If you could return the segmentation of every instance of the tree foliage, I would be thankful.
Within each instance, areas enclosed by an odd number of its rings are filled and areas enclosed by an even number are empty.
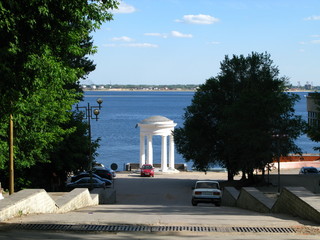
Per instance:
[[[1,76],[0,87],[0,149],[2,153],[0,157],[0,169],[5,169],[8,162],[8,127],[9,115],[13,114],[14,124],[14,144],[15,166],[18,170],[28,168],[37,164],[50,162],[50,154],[57,145],[76,130],[76,126],[65,127],[72,119],[72,105],[79,101],[82,97],[78,82],[80,78],[85,78],[88,73],[95,69],[95,65],[87,56],[96,52],[90,33],[96,29],[105,21],[112,20],[112,14],[108,11],[117,7],[118,2],[114,0],[93,0],[89,1],[77,0],[23,0],[19,1],[3,0],[0,4],[0,72]]]
[[[294,104],[298,99],[298,95],[285,92],[288,79],[279,76],[279,69],[274,66],[269,54],[252,53],[246,57],[242,55],[234,56],[230,59],[227,55],[221,65],[221,71],[218,75],[207,80],[196,92],[190,106],[186,108],[183,127],[176,129],[174,133],[178,151],[182,154],[187,161],[193,161],[196,168],[204,170],[211,164],[219,164],[228,169],[230,179],[241,170],[251,176],[254,169],[263,169],[267,163],[271,163],[273,157],[280,154],[285,155],[291,152],[299,152],[299,148],[295,145],[294,140],[303,132],[305,124],[301,117],[294,114]],[[288,136],[284,138],[274,138],[277,136]]]
[[[308,129],[308,134],[309,138],[315,142],[320,142],[320,113],[319,115],[320,109],[320,93],[318,92],[312,92],[314,93],[309,93],[308,98],[310,98],[310,103],[314,104],[314,109],[313,110],[316,117],[314,117],[312,121],[309,122]],[[313,150],[320,151],[320,147],[318,146],[317,146],[313,148],[315,149]]]
[[[96,150],[99,146],[100,137],[90,143],[90,139],[88,135],[88,123],[84,121],[84,114],[81,112],[74,112],[68,122],[61,127],[64,129],[75,129],[69,134],[65,135],[64,139],[60,142],[59,142],[54,146],[52,151],[48,151],[50,161],[46,162],[38,162],[30,168],[24,169],[19,169],[16,173],[16,188],[23,187],[43,188],[49,191],[65,190],[65,183],[69,174],[73,172],[83,171],[89,169],[90,160],[89,153],[89,147],[91,147],[93,155],[93,160],[96,154]],[[19,182],[28,178],[29,183],[23,182]]]

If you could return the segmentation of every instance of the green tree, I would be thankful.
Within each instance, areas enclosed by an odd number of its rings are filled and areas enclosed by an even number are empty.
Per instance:
[[[49,162],[38,162],[30,168],[25,169],[21,169],[16,172],[16,188],[23,187],[43,188],[48,191],[61,191],[65,190],[65,183],[69,174],[87,170],[90,163],[89,152],[90,143],[92,150],[94,159],[97,154],[96,150],[99,146],[100,138],[92,141],[91,144],[88,134],[88,123],[84,121],[84,114],[81,112],[73,112],[71,120],[62,126],[65,129],[75,129],[73,132],[65,136],[63,140],[55,145],[49,155]],[[24,181],[28,178],[28,182]]]
[[[272,158],[280,154],[285,155],[291,152],[299,152],[299,148],[295,145],[294,140],[303,132],[305,124],[301,117],[294,114],[294,104],[298,99],[298,95],[285,92],[287,81],[286,77],[279,77],[279,69],[274,66],[269,54],[252,53],[246,57],[242,55],[229,58],[227,55],[221,65],[221,71],[217,77],[209,79],[201,86],[194,96],[191,106],[187,107],[184,117],[184,126],[175,130],[174,134],[178,152],[182,154],[187,161],[192,160],[197,168],[204,170],[210,164],[220,164],[228,169],[228,179],[230,180],[240,171],[247,174],[252,180],[254,169],[263,169],[267,163],[272,162]],[[273,138],[276,134],[287,137],[281,139]]]
[[[176,145],[177,151],[182,154],[186,161],[193,161],[194,165],[197,169],[204,170],[211,164],[223,164],[222,160],[220,157],[221,142],[217,134],[221,114],[222,116],[222,109],[221,107],[225,105],[224,102],[223,93],[220,88],[219,82],[214,79],[209,79],[206,83],[200,86],[193,97],[191,105],[187,107],[184,116],[184,122],[183,127],[176,128],[174,132],[174,137]]]
[[[314,104],[314,115],[317,115],[309,122],[308,129],[308,137],[313,141],[318,143],[319,141],[320,143],[320,113],[319,115],[320,109],[320,94],[319,92],[315,92],[313,93],[309,93],[308,98],[310,98],[310,103]],[[319,146],[315,146],[313,150],[320,151],[320,147]]]
[[[94,0],[90,1],[76,0],[23,0],[19,1],[3,0],[0,4],[0,72],[1,76],[0,87],[0,149],[2,153],[0,157],[0,169],[5,169],[8,162],[8,123],[10,113],[14,118],[15,133],[14,144],[16,169],[22,169],[29,168],[38,163],[46,163],[50,161],[50,152],[69,134],[76,130],[76,127],[63,128],[72,118],[71,106],[82,98],[82,93],[79,89],[78,80],[84,77],[95,68],[93,63],[87,56],[96,52],[90,33],[99,27],[103,22],[112,20],[112,15],[109,10],[117,7],[118,2],[114,0]]]

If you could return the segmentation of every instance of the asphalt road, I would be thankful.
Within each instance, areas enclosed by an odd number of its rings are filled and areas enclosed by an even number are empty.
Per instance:
[[[121,225],[125,224],[132,225],[175,226],[205,226],[228,227],[296,227],[313,229],[317,227],[314,223],[290,216],[278,214],[262,214],[242,209],[222,206],[218,207],[212,204],[200,204],[194,208],[191,204],[191,189],[197,179],[225,180],[225,173],[184,173],[165,175],[157,175],[153,178],[142,178],[137,174],[118,174],[115,186],[117,197],[116,204],[101,205],[82,209],[64,214],[45,214],[24,216],[11,219],[8,223],[86,224],[102,225],[107,224]],[[18,240],[29,239],[165,239],[213,239],[257,239],[268,239],[272,238],[283,239],[319,239],[320,235],[313,231],[309,234],[303,233],[287,234],[279,233],[227,233],[217,232],[213,233],[203,232],[160,232],[156,233],[136,232],[104,233],[89,233],[69,232],[17,231],[12,230],[4,232],[0,230],[0,239],[14,239]]]

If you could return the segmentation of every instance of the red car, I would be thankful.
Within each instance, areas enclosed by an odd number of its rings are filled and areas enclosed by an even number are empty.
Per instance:
[[[150,164],[144,164],[143,166],[142,164],[141,171],[141,177],[146,176],[154,177],[154,167]]]

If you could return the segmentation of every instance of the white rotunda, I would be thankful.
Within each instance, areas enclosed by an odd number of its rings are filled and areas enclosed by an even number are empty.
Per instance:
[[[161,136],[161,172],[175,171],[174,154],[174,143],[173,134],[174,128],[177,124],[173,121],[165,117],[161,116],[152,116],[141,121],[138,125],[140,128],[140,168],[144,164],[153,164],[153,144],[152,139],[155,134]],[[167,140],[169,136],[169,145]],[[168,152],[168,144],[169,146],[169,155]],[[169,164],[167,163],[169,158]]]

